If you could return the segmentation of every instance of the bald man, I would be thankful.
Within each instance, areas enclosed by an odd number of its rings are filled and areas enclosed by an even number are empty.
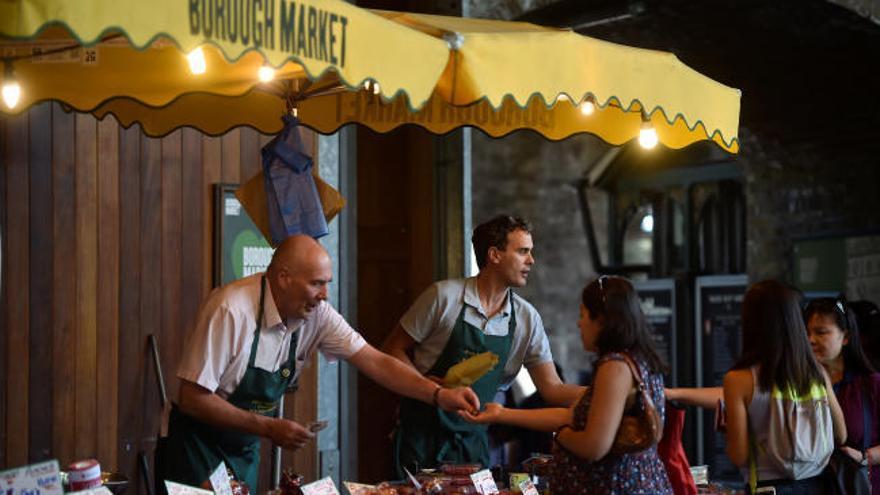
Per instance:
[[[187,341],[177,375],[180,380],[179,401],[172,411],[168,437],[164,443],[156,478],[199,486],[222,461],[231,468],[236,478],[248,484],[252,493],[258,493],[259,440],[262,436],[289,450],[296,450],[314,438],[314,432],[298,422],[275,417],[278,402],[288,385],[319,349],[330,360],[345,359],[375,381],[395,392],[450,411],[479,409],[479,400],[470,388],[450,389],[442,388],[394,358],[377,350],[365,341],[326,300],[332,273],[331,260],[321,245],[309,236],[292,236],[278,247],[265,274],[255,274],[215,290],[201,308],[196,325]]]

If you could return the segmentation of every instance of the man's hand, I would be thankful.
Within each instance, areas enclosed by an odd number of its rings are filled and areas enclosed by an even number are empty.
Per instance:
[[[439,407],[448,412],[453,412],[461,410],[470,411],[480,411],[480,403],[479,399],[473,390],[469,387],[459,387],[457,388],[441,388],[437,396],[437,400]]]
[[[846,454],[858,463],[862,463],[864,459],[863,453],[859,451],[847,446],[843,446],[839,449]]]
[[[302,447],[309,441],[315,438],[315,434],[305,427],[297,422],[281,418],[272,418],[268,430],[268,437],[277,445],[289,450],[296,450]]]

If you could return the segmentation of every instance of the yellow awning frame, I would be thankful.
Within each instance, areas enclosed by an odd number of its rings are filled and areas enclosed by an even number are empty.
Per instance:
[[[102,117],[113,113],[125,127],[139,121],[148,135],[158,136],[188,125],[213,135],[243,124],[270,134],[280,129],[279,116],[287,111],[288,99],[310,94],[303,86],[345,91],[341,95],[323,95],[297,102],[302,123],[322,133],[331,133],[346,123],[359,123],[382,133],[404,124],[416,124],[440,135],[462,126],[475,126],[495,138],[520,129],[531,129],[552,140],[588,132],[616,145],[637,137],[642,120],[652,123],[662,144],[676,149],[707,138],[733,154],[738,151],[739,91],[716,82],[690,69],[673,54],[634,48],[584,37],[572,32],[522,23],[366,10],[335,0],[276,0],[279,6],[336,12],[370,28],[349,31],[347,41],[369,38],[397,54],[392,63],[379,64],[367,50],[348,53],[347,69],[293,54],[220,42],[187,33],[179,15],[162,33],[145,28],[107,27],[102,16],[85,16],[66,7],[64,0],[15,0],[0,3],[0,34],[35,44],[63,28],[70,40],[99,50],[108,61],[114,48],[123,47],[140,66],[149,67],[143,80],[114,79],[114,73],[90,77],[88,67],[67,78],[87,86],[82,91],[33,87],[51,81],[52,68],[35,63],[16,67],[22,79],[32,81],[20,110],[46,99],[58,100],[72,108]],[[352,100],[371,98],[379,107],[393,109],[398,118],[370,122],[356,118],[331,122],[330,114],[340,115],[338,100]],[[203,46],[211,67],[222,67],[197,80],[189,76],[182,55],[195,46]],[[265,86],[254,79],[257,67],[269,63],[283,82]],[[431,122],[431,107],[476,117],[455,122]],[[588,100],[597,107],[591,123],[575,117],[575,104]],[[499,126],[479,121],[485,111],[506,115],[525,115]],[[109,17],[111,0],[79,0],[76,5],[91,4]],[[380,83],[379,95],[367,95],[362,86],[369,81]],[[88,98],[89,87],[119,87]],[[158,4],[185,5],[191,0],[153,0]],[[159,90],[162,81],[149,79],[149,75],[167,74],[166,88]],[[550,51],[569,64],[546,63]],[[143,62],[163,51],[164,61]],[[540,122],[555,122],[555,126],[540,126]],[[218,113],[217,106],[234,110]],[[86,23],[82,30],[69,27]],[[28,99],[28,93],[45,95]]]

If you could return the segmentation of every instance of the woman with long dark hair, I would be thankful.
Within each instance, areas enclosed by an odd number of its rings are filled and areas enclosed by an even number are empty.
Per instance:
[[[825,492],[825,482],[821,475],[829,459],[835,443],[842,444],[846,437],[843,415],[834,395],[829,377],[813,356],[800,312],[799,297],[795,291],[777,281],[770,280],[751,285],[745,296],[742,309],[742,328],[743,348],[741,357],[724,377],[723,390],[726,407],[726,427],[727,455],[741,469],[752,493],[759,487],[774,487],[772,493],[820,494]]]
[[[503,423],[545,431],[557,431],[554,448],[555,470],[550,486],[554,493],[571,494],[579,493],[600,494],[672,494],[664,466],[658,456],[656,444],[634,453],[612,453],[616,435],[625,415],[634,416],[644,407],[637,395],[637,382],[643,382],[662,422],[665,412],[663,383],[664,364],[653,346],[650,328],[643,314],[638,296],[630,282],[623,278],[603,276],[587,284],[582,293],[578,324],[584,348],[599,354],[592,383],[578,402],[571,409],[557,408],[525,410],[505,408],[492,402],[478,415],[461,414],[472,421],[484,423]],[[638,380],[627,362],[634,362]]]
[[[810,302],[804,312],[804,316],[812,350],[816,358],[829,374],[835,393],[843,412],[848,433],[846,444],[839,449],[857,462],[871,466],[870,479],[873,493],[880,493],[880,433],[878,429],[877,419],[880,415],[880,377],[867,358],[862,347],[855,313],[842,298],[820,298]],[[866,426],[871,435],[865,442]]]

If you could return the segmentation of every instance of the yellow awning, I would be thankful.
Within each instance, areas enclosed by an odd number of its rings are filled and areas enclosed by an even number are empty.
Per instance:
[[[662,144],[676,149],[707,138],[732,153],[738,150],[739,92],[693,71],[671,54],[623,46],[532,24],[365,10],[337,0],[150,0],[0,0],[0,54],[13,62],[15,76],[22,86],[22,100],[11,114],[43,100],[58,100],[80,111],[114,115],[125,125],[140,123],[147,134],[157,136],[188,125],[214,135],[244,124],[270,134],[278,131],[290,100],[296,100],[302,123],[327,134],[348,123],[359,123],[381,132],[406,124],[418,125],[438,134],[463,126],[475,126],[493,137],[528,128],[556,141],[577,133],[592,133],[612,144],[621,144],[638,136],[644,118],[652,123]],[[199,46],[203,47],[207,70],[199,76],[191,73],[185,54]],[[264,64],[276,68],[274,81],[261,84],[256,75]],[[583,115],[578,104],[586,99],[598,107],[592,115]],[[378,83],[364,89],[365,81]],[[78,44],[86,48],[65,49]]]

